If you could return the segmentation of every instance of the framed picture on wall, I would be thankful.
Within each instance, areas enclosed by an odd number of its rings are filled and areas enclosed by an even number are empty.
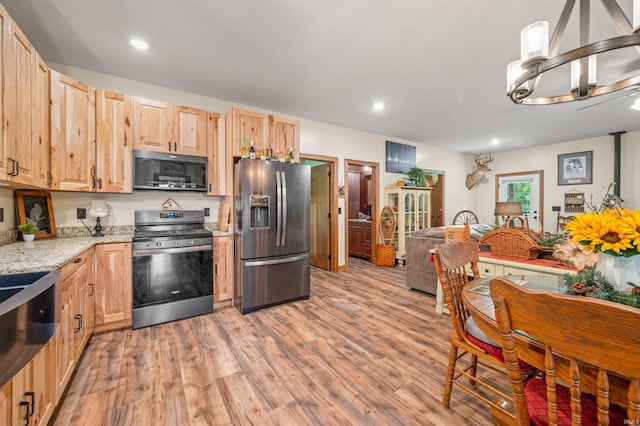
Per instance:
[[[39,230],[35,234],[35,239],[46,238],[51,238],[56,236],[55,222],[50,194],[45,192],[25,190],[16,190],[15,193],[17,211],[19,224],[28,223],[37,226]]]
[[[586,151],[574,153],[558,155],[558,185],[565,185],[588,184],[592,184],[592,151]]]

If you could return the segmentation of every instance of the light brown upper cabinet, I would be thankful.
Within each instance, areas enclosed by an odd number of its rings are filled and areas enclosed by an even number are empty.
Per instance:
[[[267,149],[277,157],[287,155],[293,150],[295,161],[299,161],[299,121],[272,116],[265,114],[236,108],[232,108],[227,115],[227,144],[230,148],[233,157],[241,157],[244,151],[249,151],[252,140],[258,158],[260,150]]]
[[[37,127],[42,125],[43,116],[40,116],[42,103],[48,101],[48,95],[42,85],[41,74],[43,64],[32,45],[5,11],[0,6],[0,19],[2,23],[2,40],[0,44],[2,67],[2,141],[0,145],[0,179],[10,181],[18,184],[39,185],[38,175],[44,173],[44,182],[46,186],[46,171],[37,170],[43,165],[38,162],[44,158],[40,155],[41,141],[45,155],[48,155],[48,133]],[[37,97],[44,96],[43,100]],[[44,67],[46,76],[46,64]]]
[[[133,98],[129,96],[100,90],[96,90],[96,167],[95,171],[96,185],[96,191],[100,192],[123,193],[132,193],[132,155],[133,145],[132,126]]]
[[[208,182],[207,195],[223,196],[232,192],[232,188],[227,188],[225,169],[225,164],[226,160],[225,153],[224,135],[225,131],[225,120],[218,113],[210,112],[207,115],[208,122],[207,127],[208,162],[207,166]]]
[[[52,189],[92,192],[97,185],[95,177],[96,156],[95,143],[96,120],[95,113],[95,90],[87,85],[72,79],[53,70],[50,70],[50,92],[51,100],[50,113],[51,159]]]
[[[49,69],[44,61],[36,52],[35,79],[34,93],[35,97],[34,108],[32,112],[34,116],[33,122],[32,142],[34,158],[34,176],[33,185],[42,188],[48,188],[52,182],[52,176],[50,172],[50,146],[49,97]]]
[[[268,136],[269,132],[269,122],[268,115],[256,112],[244,110],[236,108],[231,108],[226,117],[228,121],[226,126],[227,136],[227,144],[231,146],[232,157],[241,157],[244,150],[248,153],[252,141],[257,155],[259,151],[267,147],[269,142]]]
[[[207,111],[135,97],[134,102],[134,148],[142,150],[177,153],[182,154],[201,156],[207,156]]]
[[[279,117],[269,116],[270,134],[269,132],[270,146],[276,156],[279,156],[279,153],[286,155],[293,152],[296,164],[300,161],[299,156],[299,121]]]

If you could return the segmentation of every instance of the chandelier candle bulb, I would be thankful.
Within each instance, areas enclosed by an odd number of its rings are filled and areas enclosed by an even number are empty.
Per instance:
[[[521,66],[521,60],[517,60],[510,63],[507,68],[507,92],[509,92],[516,79],[521,76],[525,72]],[[516,89],[518,92],[525,93],[529,90],[530,84],[531,82],[527,81]]]
[[[580,79],[582,71],[580,66],[581,60],[579,59],[571,62],[571,91],[576,93],[579,89],[580,85]],[[590,90],[596,87],[597,74],[597,70],[596,55],[592,55],[588,57],[588,86]]]
[[[548,21],[538,21],[524,28],[521,33],[521,61],[523,67],[528,67],[533,64],[542,62],[548,59],[549,53],[549,25]]]

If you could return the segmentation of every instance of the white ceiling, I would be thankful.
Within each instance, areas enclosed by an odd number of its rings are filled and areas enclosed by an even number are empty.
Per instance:
[[[605,135],[610,132],[640,130],[640,112],[628,108],[638,96],[615,100],[580,111],[576,110],[602,101],[603,97],[553,106],[515,106],[506,96],[506,65],[519,56],[519,32],[525,25],[538,20],[548,20],[553,30],[564,3],[558,0],[323,0],[7,0],[0,0],[45,60],[147,82],[256,107],[387,136],[465,152],[506,150]],[[633,49],[626,49],[623,65],[598,63],[599,82],[607,80],[606,73],[640,71],[640,54]],[[592,2],[592,41],[617,35],[599,2]],[[542,81],[564,89],[569,83],[568,71],[545,74]],[[575,10],[561,52],[576,47]],[[132,35],[148,40],[152,48],[142,54],[127,44]],[[374,114],[370,105],[379,99],[388,105],[384,112]],[[620,4],[630,18],[632,0],[621,0]],[[607,96],[613,98],[634,92],[628,90]],[[502,143],[494,148],[489,141],[498,137]]]

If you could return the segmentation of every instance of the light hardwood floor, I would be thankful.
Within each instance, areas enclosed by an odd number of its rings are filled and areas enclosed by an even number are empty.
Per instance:
[[[85,353],[72,384],[54,421],[55,425],[442,425],[492,425],[487,406],[454,387],[450,409],[442,408],[441,401],[449,349],[446,335],[451,326],[449,317],[434,313],[435,297],[405,288],[404,269],[377,267],[368,262],[350,258],[349,272],[333,273],[311,268],[311,299],[285,304],[244,315],[234,308],[222,308],[211,314],[136,330],[122,330],[95,335]]]

